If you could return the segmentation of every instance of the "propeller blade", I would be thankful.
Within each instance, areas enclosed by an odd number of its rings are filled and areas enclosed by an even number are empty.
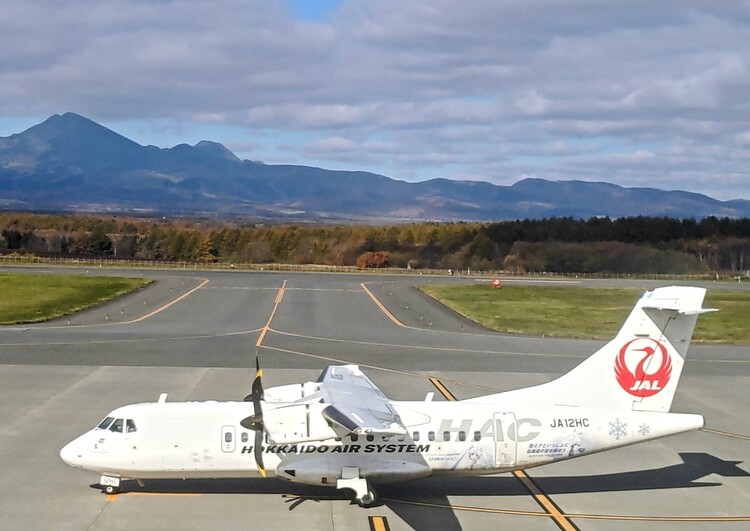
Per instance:
[[[259,358],[256,352],[256,374],[252,384],[252,392],[244,398],[244,401],[252,401],[254,408],[254,414],[240,421],[240,425],[247,429],[255,431],[254,450],[254,456],[259,473],[264,479],[266,476],[266,472],[263,461],[263,450],[262,446],[264,430],[263,415],[261,402],[264,398],[264,392],[262,384],[262,370],[259,363]]]
[[[260,368],[258,355],[256,353],[256,372],[255,377],[253,381],[251,389],[251,393],[244,397],[244,401],[255,401],[254,397],[258,396],[260,400],[264,399],[264,391],[261,378],[263,372],[261,368]]]
[[[260,368],[258,355],[256,353],[256,373],[255,378],[252,385],[252,396],[257,397],[258,400],[264,400],[264,391],[261,378],[263,373],[262,369]]]
[[[262,428],[255,431],[254,455],[257,467],[261,477],[266,478],[266,472],[263,461],[263,450],[262,446],[263,438],[263,432]]]

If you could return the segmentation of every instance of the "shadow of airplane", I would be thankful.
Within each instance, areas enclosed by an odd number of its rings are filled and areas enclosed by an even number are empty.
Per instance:
[[[515,477],[505,474],[497,476],[472,477],[468,476],[434,476],[404,483],[377,486],[378,493],[385,504],[414,529],[421,529],[437,527],[449,531],[457,531],[462,528],[451,508],[449,496],[525,496],[529,494],[525,487]],[[742,461],[727,461],[706,453],[679,453],[682,463],[654,469],[593,475],[537,477],[533,479],[546,495],[565,494],[712,487],[722,485],[718,482],[698,482],[700,478],[713,474],[724,477],[750,477],[750,473],[739,467]],[[291,511],[303,503],[327,500],[350,500],[352,495],[329,488],[306,486],[274,478],[249,478],[245,479],[223,479],[149,480],[143,489],[134,481],[124,481],[121,486],[123,492],[228,494],[265,494],[284,495]],[[414,502],[431,504],[427,506],[414,505]]]

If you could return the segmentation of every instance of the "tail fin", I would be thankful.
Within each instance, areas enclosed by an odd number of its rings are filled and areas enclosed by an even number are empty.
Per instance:
[[[638,301],[616,337],[570,372],[554,381],[540,387],[551,393],[555,403],[579,406],[598,406],[645,411],[665,412],[670,411],[698,314],[717,310],[701,308],[706,290],[702,288],[673,286],[660,288],[648,292]]]

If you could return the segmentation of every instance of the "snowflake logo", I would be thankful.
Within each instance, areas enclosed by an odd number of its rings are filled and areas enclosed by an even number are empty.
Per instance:
[[[618,440],[626,436],[627,436],[627,423],[623,422],[618,418],[613,421],[609,422],[610,429],[608,434]]]
[[[641,436],[645,436],[649,434],[650,432],[650,428],[647,424],[643,423],[639,426],[639,433]]]

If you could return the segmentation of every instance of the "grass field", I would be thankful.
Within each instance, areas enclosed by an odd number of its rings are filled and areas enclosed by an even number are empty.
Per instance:
[[[507,286],[494,290],[486,284],[469,286],[423,285],[421,290],[460,314],[491,329],[511,333],[559,337],[608,339],[614,337],[643,291],[635,289],[607,289],[572,287]],[[709,290],[703,307],[719,308],[720,312],[706,314],[699,317],[694,336],[695,341],[741,344],[750,343],[750,293]]]
[[[96,305],[132,291],[150,283],[149,280],[130,278],[53,275],[0,274],[0,324],[14,324],[40,322],[77,312]]]

